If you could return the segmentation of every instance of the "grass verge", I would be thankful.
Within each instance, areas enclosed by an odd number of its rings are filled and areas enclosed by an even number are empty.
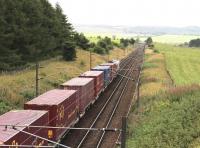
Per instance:
[[[200,146],[200,106],[200,87],[198,84],[193,84],[192,81],[187,81],[187,86],[183,81],[177,85],[177,77],[179,80],[179,76],[174,77],[174,73],[171,69],[172,64],[171,66],[168,62],[168,57],[162,49],[158,48],[161,53],[158,53],[146,51],[145,60],[145,64],[153,65],[155,66],[144,67],[142,74],[142,80],[140,100],[140,105],[138,109],[132,111],[129,118],[128,131],[128,135],[127,146],[131,148],[161,147],[164,148],[196,147]],[[168,70],[173,77],[173,80],[177,86],[174,86],[170,77],[167,72]],[[173,63],[176,65],[177,71],[181,71],[181,67],[175,64],[179,64],[175,62]],[[175,55],[179,56],[177,51],[175,51]],[[189,73],[190,69],[186,69],[189,71],[186,73]]]

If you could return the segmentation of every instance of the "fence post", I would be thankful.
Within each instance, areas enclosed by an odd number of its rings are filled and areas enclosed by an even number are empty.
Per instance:
[[[127,121],[127,117],[122,117],[122,128],[121,141],[121,148],[126,148],[126,135]]]
[[[140,87],[139,89],[140,85],[140,80],[138,81],[137,92],[137,108],[139,108],[140,104]]]

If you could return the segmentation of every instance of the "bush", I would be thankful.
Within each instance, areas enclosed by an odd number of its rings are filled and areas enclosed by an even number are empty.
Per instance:
[[[0,99],[0,115],[7,112],[12,109],[12,107],[7,101],[3,100]]]
[[[194,39],[189,42],[189,47],[200,47],[200,39]]]
[[[28,99],[26,100],[28,101],[34,98],[35,94],[35,91],[32,89],[28,90],[24,90],[23,92],[20,92],[20,96],[21,94],[24,98]]]
[[[94,52],[100,54],[105,54],[106,52],[105,48],[99,47],[101,46],[95,46],[93,49]]]
[[[156,49],[152,51],[155,53],[160,53],[159,50]]]
[[[81,67],[85,66],[85,61],[81,60],[80,62],[80,66],[83,66]]]

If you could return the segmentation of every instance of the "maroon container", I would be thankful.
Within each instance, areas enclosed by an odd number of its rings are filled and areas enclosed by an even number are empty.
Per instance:
[[[94,79],[92,78],[84,78],[76,77],[78,78],[74,78],[62,84],[61,87],[63,89],[76,90],[78,91],[79,107],[79,113],[82,114],[84,113],[86,108],[87,108],[87,106],[91,104],[95,99],[94,83]]]
[[[118,67],[116,63],[104,63],[100,65],[103,66],[110,66],[111,68],[111,72],[112,70],[111,75],[111,79],[113,79],[117,76],[116,72],[117,74],[117,69]]]
[[[25,104],[24,105],[24,109],[41,110],[45,110],[49,111],[49,125],[54,127],[69,126],[74,122],[75,122],[78,117],[78,106],[77,91],[75,90],[63,90],[55,89],[50,91],[49,91],[28,102]],[[60,139],[66,131],[67,130],[61,129],[48,129],[48,137],[51,141],[52,140],[56,141]]]
[[[103,71],[88,71],[84,73],[79,76],[80,77],[90,78],[94,78],[94,85],[95,93],[95,97],[97,97],[102,90],[104,86],[104,75]]]
[[[26,110],[25,110],[15,110],[8,112],[0,116],[0,124],[2,125],[15,125],[17,130],[12,129],[10,126],[9,126],[6,128],[2,126],[0,128],[0,146],[1,148],[5,148],[1,145],[19,145],[20,148],[20,145],[33,145],[36,147],[40,145],[41,146],[47,146],[48,144],[46,140],[43,140],[27,134],[22,132],[23,131],[45,138],[47,138],[47,134],[48,130],[44,128],[34,127],[16,127],[19,126],[41,126],[45,124],[48,124],[48,118],[49,116],[47,111]],[[5,147],[6,148],[8,148],[9,147]]]

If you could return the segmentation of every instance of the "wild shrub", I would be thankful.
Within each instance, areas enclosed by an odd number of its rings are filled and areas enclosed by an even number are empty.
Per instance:
[[[0,114],[2,114],[12,109],[13,108],[11,104],[9,103],[8,102],[8,101],[0,99]]]
[[[160,51],[156,49],[154,49],[153,52],[156,53],[160,53]]]
[[[28,101],[34,98],[35,94],[35,90],[34,89],[30,89],[26,90],[27,89],[23,90],[24,91],[20,92],[20,95],[24,96],[22,97],[24,98]]]

